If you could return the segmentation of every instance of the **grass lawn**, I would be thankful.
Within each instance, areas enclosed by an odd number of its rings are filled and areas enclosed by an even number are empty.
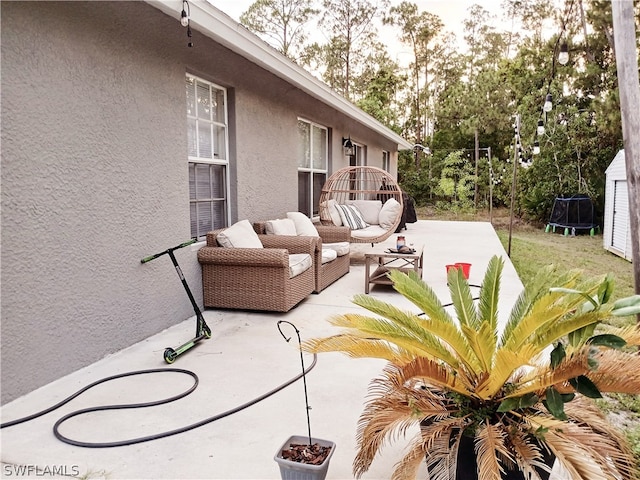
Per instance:
[[[526,287],[538,270],[545,265],[554,264],[567,270],[576,268],[583,270],[585,277],[592,277],[610,273],[615,281],[614,299],[634,295],[633,266],[630,262],[607,251],[603,247],[602,233],[591,237],[588,233],[574,236],[565,236],[561,233],[545,233],[543,225],[532,225],[516,219],[513,224],[511,239],[511,260],[523,283]],[[629,440],[640,467],[640,395],[607,395],[605,399],[597,401],[600,406],[614,424],[624,431]],[[490,219],[487,211],[476,214],[455,214],[448,212],[437,212],[432,209],[422,207],[417,209],[418,218],[430,220],[491,221],[504,247],[508,251],[510,217],[507,209],[493,211]],[[619,319],[619,325],[626,325],[636,322],[635,316]]]

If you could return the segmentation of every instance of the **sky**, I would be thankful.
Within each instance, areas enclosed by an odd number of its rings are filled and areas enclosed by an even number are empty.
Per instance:
[[[460,41],[462,39],[463,21],[466,19],[469,8],[474,4],[479,4],[496,17],[496,23],[501,19],[501,6],[502,0],[413,0],[412,3],[416,4],[420,12],[427,11],[440,17],[444,25],[444,30],[453,32]],[[207,0],[212,4],[227,14],[235,20],[238,21],[241,14],[246,11],[255,0]],[[397,56],[402,47],[399,43],[396,38],[381,38],[381,40],[389,46],[390,53],[394,49]],[[402,0],[391,0],[391,5],[398,5]],[[379,33],[381,37],[387,32],[392,32],[383,28]],[[397,49],[393,48],[393,43],[396,43]]]

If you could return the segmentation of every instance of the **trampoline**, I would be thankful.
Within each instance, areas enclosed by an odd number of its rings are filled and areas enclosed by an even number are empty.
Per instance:
[[[573,236],[579,231],[589,231],[590,236],[594,236],[600,227],[594,221],[594,208],[593,203],[589,196],[582,194],[578,194],[567,198],[558,197],[555,199],[553,209],[549,221],[546,226],[545,232],[553,231],[555,233],[557,228],[562,228],[565,236],[569,235],[569,233]]]

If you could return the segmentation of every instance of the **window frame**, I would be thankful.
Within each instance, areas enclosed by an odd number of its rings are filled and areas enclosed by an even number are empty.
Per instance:
[[[298,127],[298,134],[300,134],[300,130],[299,126],[302,122],[308,126],[309,167],[301,165],[301,158],[298,158],[298,164],[297,168],[298,176],[298,180],[300,183],[300,173],[307,173],[309,176],[309,197],[305,200],[311,204],[309,215],[311,219],[315,217],[319,214],[313,210],[319,208],[314,199],[318,193],[317,198],[321,192],[315,192],[314,187],[314,176],[318,174],[323,174],[325,183],[329,175],[329,128],[302,117],[298,117],[297,121]],[[323,162],[324,168],[315,167],[314,156],[314,128],[324,132],[324,146],[323,151],[324,155]],[[301,210],[300,201],[298,197],[298,209]]]
[[[193,221],[192,217],[191,206],[206,203],[211,205],[211,224],[213,229],[227,227],[230,221],[231,209],[229,194],[230,190],[229,131],[229,123],[228,92],[226,88],[222,86],[186,71],[185,80],[185,87],[190,79],[194,81],[196,98],[198,91],[198,85],[206,85],[209,90],[209,104],[210,108],[209,119],[199,118],[198,113],[198,101],[194,99],[195,110],[191,115],[188,108],[190,99],[185,98],[187,107],[186,117],[187,123],[187,154],[189,170],[189,200],[190,226]],[[197,184],[197,174],[196,165],[211,165],[222,166],[224,178],[222,185],[217,185],[211,168],[210,186],[213,197],[206,199],[192,198],[191,167],[194,166],[194,184]],[[211,158],[199,156],[201,127],[199,122],[205,122],[209,124],[209,129],[211,153]],[[214,119],[214,110],[212,101],[215,93],[222,94],[223,104],[223,119]],[[216,201],[222,201],[223,205],[222,212],[224,216],[223,225],[214,224],[214,206]],[[223,152],[219,152],[217,157],[215,152],[216,138],[219,134],[215,128],[223,128],[224,146]],[[190,129],[189,124],[191,120],[195,121],[195,143],[196,155],[192,155],[191,148]],[[199,232],[198,212],[196,214],[196,229],[194,238],[203,239],[207,232]],[[221,187],[224,195],[220,198],[214,197],[215,186]],[[223,153],[223,159],[219,156]]]

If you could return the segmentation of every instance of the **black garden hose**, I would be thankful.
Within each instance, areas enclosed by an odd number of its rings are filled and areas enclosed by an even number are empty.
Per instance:
[[[9,427],[29,421],[44,415],[64,405],[93,387],[109,381],[125,377],[147,374],[172,372],[191,376],[194,380],[193,386],[181,393],[164,399],[143,403],[106,405],[86,408],[72,412],[62,417],[54,424],[53,431],[55,436],[61,441],[71,445],[89,448],[104,448],[131,445],[159,439],[182,433],[205,425],[243,410],[271,396],[297,381],[313,369],[318,361],[315,353],[311,365],[299,374],[282,384],[264,394],[234,408],[184,427],[147,436],[114,442],[83,442],[66,437],[59,432],[60,425],[69,419],[87,413],[106,410],[140,408],[154,406],[173,402],[190,394],[197,388],[199,381],[198,376],[192,371],[174,368],[166,368],[131,371],[103,378],[84,387],[55,405],[34,414],[1,424],[0,429]]]

